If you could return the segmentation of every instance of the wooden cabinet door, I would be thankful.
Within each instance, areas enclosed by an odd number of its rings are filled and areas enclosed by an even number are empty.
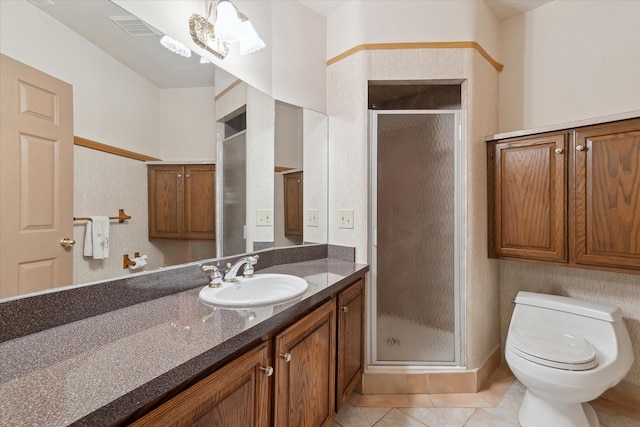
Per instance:
[[[260,368],[268,368],[270,354],[266,343],[248,352],[138,420],[131,425],[136,426],[191,426],[260,427],[269,425],[270,415],[270,392],[268,372]]]
[[[364,280],[360,279],[338,295],[338,326],[337,349],[337,382],[336,411],[338,411],[360,381],[364,368]]]
[[[275,379],[274,404],[274,425],[279,427],[294,426],[317,427],[330,425],[333,419],[335,403],[335,376],[336,300],[332,299],[275,337]]]
[[[558,261],[567,261],[566,238],[566,199],[567,195],[566,174],[567,160],[566,151],[566,133],[560,133],[520,140],[493,144],[489,146],[489,152],[490,256],[523,258]]]
[[[215,165],[190,165],[185,167],[185,237],[189,239],[215,239]]]
[[[573,183],[574,193],[574,225],[572,239],[575,249],[575,263],[640,269],[640,118],[618,123],[591,127],[575,131],[573,149],[574,158]]]
[[[182,166],[170,165],[155,165],[148,167],[148,182],[149,190],[148,194],[149,202],[149,238],[182,238],[184,234],[184,172]]]
[[[303,238],[303,172],[296,172],[284,175],[284,193],[285,215],[285,236]]]

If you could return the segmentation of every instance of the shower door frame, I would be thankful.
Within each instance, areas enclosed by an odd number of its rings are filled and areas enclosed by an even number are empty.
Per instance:
[[[463,109],[449,110],[369,110],[369,231],[368,236],[369,244],[370,286],[368,309],[370,314],[368,364],[379,367],[402,366],[435,367],[439,366],[448,367],[456,366],[461,367],[466,363],[465,357],[464,324],[464,292],[466,280],[465,260],[466,256],[466,215],[467,145],[465,135],[466,121]],[[379,115],[454,115],[454,267],[454,362],[380,361],[377,356],[377,218],[377,169],[378,119]]]

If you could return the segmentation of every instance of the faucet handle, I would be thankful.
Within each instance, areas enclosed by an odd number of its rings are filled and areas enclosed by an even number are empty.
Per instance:
[[[250,256],[246,257],[247,264],[245,266],[243,270],[243,277],[248,278],[249,278],[253,277],[254,271],[254,267],[253,267],[257,262],[259,258],[259,255],[253,255],[255,256]]]
[[[209,287],[216,288],[221,286],[222,280],[222,276],[217,266],[211,265],[212,266],[202,265],[201,266],[202,271],[206,272],[210,272],[209,275],[210,280]]]

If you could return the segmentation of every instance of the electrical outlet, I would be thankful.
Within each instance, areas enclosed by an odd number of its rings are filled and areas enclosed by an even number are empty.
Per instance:
[[[339,228],[348,229],[354,229],[354,209],[342,209],[338,211],[339,217]]]
[[[307,212],[307,226],[310,227],[318,227],[319,225],[319,210],[317,209],[308,209]]]
[[[273,214],[272,210],[266,209],[258,209],[260,210],[256,210],[256,225],[259,226],[273,226]]]

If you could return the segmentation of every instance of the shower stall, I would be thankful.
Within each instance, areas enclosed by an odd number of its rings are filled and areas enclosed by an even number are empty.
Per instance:
[[[377,104],[370,112],[370,157],[371,221],[370,238],[371,270],[370,363],[374,365],[445,366],[462,366],[461,295],[463,276],[464,176],[461,110],[459,104],[453,103],[454,109],[383,109]]]

